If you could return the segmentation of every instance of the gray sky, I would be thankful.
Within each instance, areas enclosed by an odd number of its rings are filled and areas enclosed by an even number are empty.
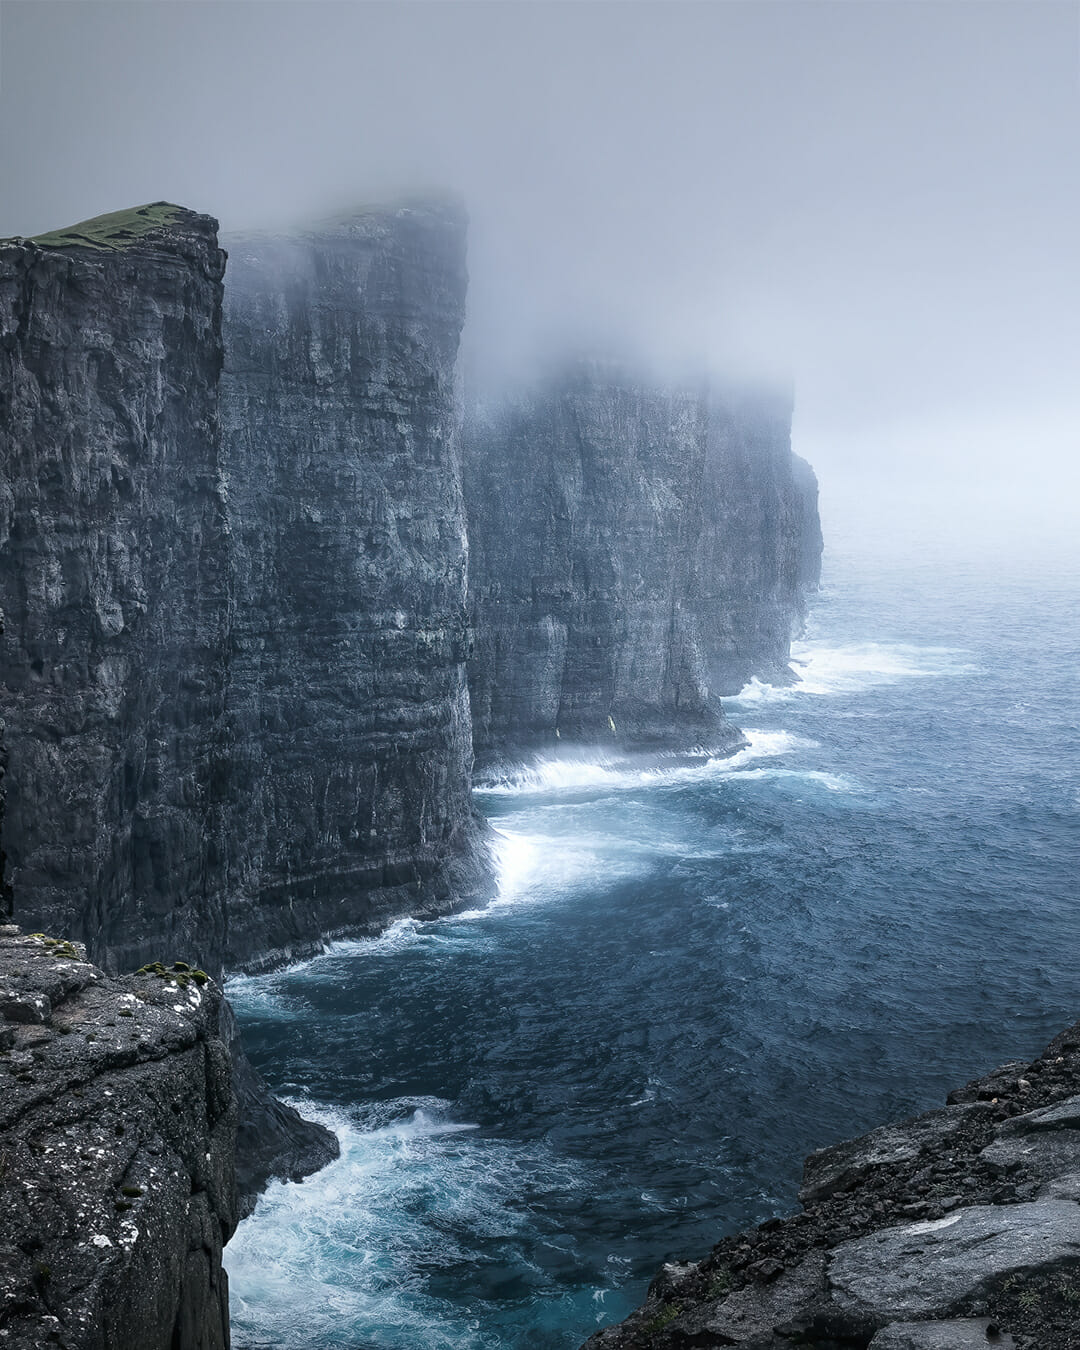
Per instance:
[[[925,529],[1003,552],[1071,539],[1080,522],[1080,5],[1032,0],[846,0],[842,3],[539,2],[325,3],[321,0],[0,1],[0,234],[30,233],[162,197],[216,214],[225,228],[293,223],[401,192],[447,186],[464,194],[471,212],[469,349],[476,361],[527,368],[537,347],[613,339],[665,366],[693,360],[794,375],[797,390],[796,447],[818,467],[827,523],[876,534],[892,512],[918,510]],[[911,515],[892,540],[910,538]]]

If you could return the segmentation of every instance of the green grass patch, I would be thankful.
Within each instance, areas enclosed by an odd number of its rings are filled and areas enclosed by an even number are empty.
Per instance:
[[[102,251],[119,251],[134,244],[153,231],[169,226],[182,214],[182,208],[166,202],[158,202],[95,217],[65,228],[32,237],[32,242],[43,248],[62,248],[79,247]]]
[[[661,1310],[645,1323],[644,1329],[647,1334],[653,1334],[660,1331],[680,1316],[682,1311],[682,1304],[672,1303],[664,1306]]]

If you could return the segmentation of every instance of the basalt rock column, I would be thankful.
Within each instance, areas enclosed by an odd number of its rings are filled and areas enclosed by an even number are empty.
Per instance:
[[[465,534],[460,479],[455,364],[465,302],[464,217],[452,207],[429,205],[365,213],[297,237],[232,238],[225,307],[226,365],[222,388],[236,610],[229,708],[234,740],[238,809],[232,832],[240,846],[233,880],[230,958],[255,967],[309,950],[326,936],[374,930],[396,915],[442,913],[475,887],[484,873],[469,791],[471,745],[466,686]]]

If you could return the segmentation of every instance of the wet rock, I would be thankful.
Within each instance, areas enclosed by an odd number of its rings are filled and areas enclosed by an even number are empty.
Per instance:
[[[977,1105],[949,1107],[926,1114],[899,1125],[883,1126],[857,1139],[842,1142],[809,1155],[805,1161],[803,1183],[798,1198],[805,1205],[854,1188],[873,1169],[900,1164],[912,1164],[943,1149],[962,1127],[969,1112],[985,1109]],[[929,1189],[929,1174],[923,1174],[913,1165],[912,1188],[917,1190],[921,1184]]]
[[[646,1305],[622,1324],[599,1332],[588,1344],[598,1350],[679,1350],[735,1345],[751,1350],[862,1350],[925,1350],[1000,1345],[1022,1350],[1076,1350],[1077,1309],[1080,1305],[1080,1026],[1059,1035],[1035,1062],[1006,1066],[952,1095],[963,1100],[819,1152],[807,1159],[802,1212],[721,1240],[707,1257],[679,1268],[679,1279],[654,1281]],[[780,1267],[772,1281],[761,1276]]]

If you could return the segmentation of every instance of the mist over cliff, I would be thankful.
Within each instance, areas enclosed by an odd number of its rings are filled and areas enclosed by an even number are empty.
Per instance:
[[[887,543],[926,535],[1004,554],[1075,534],[1080,333],[1077,16],[1071,4],[972,3],[646,5],[313,3],[5,4],[0,19],[0,155],[4,185],[0,233],[31,233],[128,203],[166,198],[213,212],[229,230],[291,225],[430,185],[451,185],[469,200],[471,297],[463,342],[470,368],[521,376],[537,353],[576,344],[676,366],[701,357],[796,381],[795,449],[819,469],[830,525]]]

